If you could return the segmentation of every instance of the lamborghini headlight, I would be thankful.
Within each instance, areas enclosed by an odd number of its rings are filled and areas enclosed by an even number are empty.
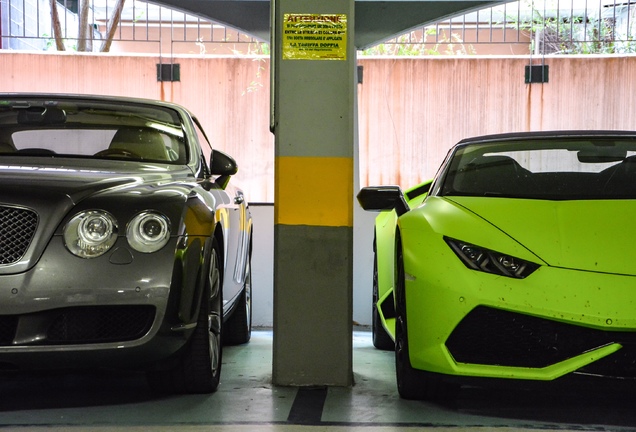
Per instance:
[[[67,223],[64,229],[64,239],[67,249],[76,256],[84,258],[95,258],[100,256],[107,252],[113,245],[116,241],[118,229],[117,223],[113,216],[107,212],[102,210],[89,210],[77,214]]]
[[[151,211],[146,211],[136,215],[128,224],[126,236],[129,244],[134,249],[143,253],[150,253],[158,251],[168,242],[170,235],[170,225],[167,217],[157,212]]]
[[[540,265],[528,261],[477,246],[472,244],[449,238],[445,238],[446,242],[467,267],[474,270],[515,278],[523,279],[535,271]]]

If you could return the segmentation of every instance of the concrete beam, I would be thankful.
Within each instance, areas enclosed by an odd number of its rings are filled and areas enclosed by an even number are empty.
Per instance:
[[[405,32],[415,27],[429,24],[445,18],[469,12],[481,8],[503,3],[502,1],[493,1],[477,0],[473,1],[459,0],[434,1],[430,0],[356,0],[354,5],[356,18],[354,44],[359,49],[363,49]],[[154,3],[188,12],[232,27],[251,35],[263,41],[270,41],[270,0],[161,0]]]

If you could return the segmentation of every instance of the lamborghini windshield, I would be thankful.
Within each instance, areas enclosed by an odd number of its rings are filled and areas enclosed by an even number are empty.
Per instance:
[[[56,99],[22,99],[18,100],[0,100],[0,157],[72,157],[142,161],[182,164],[187,160],[186,148],[181,120],[177,112],[169,108],[146,105],[138,103],[111,103],[107,101]]]
[[[439,194],[447,196],[481,196],[557,200],[592,199],[636,199],[636,139],[631,137],[605,138],[599,136],[590,138],[549,138],[505,141],[462,145],[458,146],[448,162],[439,187]]]

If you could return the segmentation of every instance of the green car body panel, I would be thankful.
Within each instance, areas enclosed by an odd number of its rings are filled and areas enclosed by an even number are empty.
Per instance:
[[[383,310],[386,310],[382,306],[385,302],[389,303],[389,311],[394,309],[393,303],[394,267],[394,250],[396,229],[398,217],[395,210],[381,212],[377,217],[375,223],[375,240],[378,265],[378,310],[382,318],[383,325],[388,334],[394,339],[395,337],[395,320],[393,316],[384,316]],[[408,194],[418,190],[427,189],[432,182],[429,180],[405,191],[405,197],[408,204],[412,209],[422,204],[427,195],[426,193],[419,194],[410,199],[408,198]],[[383,246],[378,249],[377,244]]]
[[[377,308],[385,331],[392,339],[396,338],[395,294],[396,276],[396,239],[399,235],[403,262],[410,366],[415,370],[450,376],[552,381],[578,371],[623,349],[622,340],[636,332],[636,225],[632,222],[636,209],[636,199],[528,199],[517,197],[444,195],[427,192],[431,180],[403,192],[408,211],[382,210],[375,220],[375,258],[377,262]],[[511,313],[522,320],[535,319],[576,332],[589,332],[593,335],[608,335],[586,345],[582,342],[566,354],[545,360],[466,361],[473,355],[468,349],[455,356],[449,345],[461,345],[451,339],[472,312],[484,310]],[[529,276],[515,278],[469,268],[449,245],[449,239],[469,243],[529,263],[536,269]],[[495,336],[488,350],[506,352],[508,347],[497,347],[500,340]],[[460,332],[471,332],[467,323]]]

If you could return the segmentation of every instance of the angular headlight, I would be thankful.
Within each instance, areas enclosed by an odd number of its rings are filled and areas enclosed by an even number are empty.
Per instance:
[[[76,256],[84,258],[94,258],[102,255],[108,251],[116,241],[118,229],[117,223],[113,216],[102,210],[88,210],[80,213],[74,216],[67,224],[64,229],[64,239],[67,249]]]
[[[467,267],[471,269],[509,277],[522,279],[528,276],[537,269],[540,265],[514,257],[487,249],[468,243],[445,237],[446,242]]]
[[[151,253],[160,250],[168,242],[170,235],[170,226],[168,218],[159,213],[151,211],[146,211],[136,215],[128,224],[126,236],[131,247],[136,250],[143,253]]]

